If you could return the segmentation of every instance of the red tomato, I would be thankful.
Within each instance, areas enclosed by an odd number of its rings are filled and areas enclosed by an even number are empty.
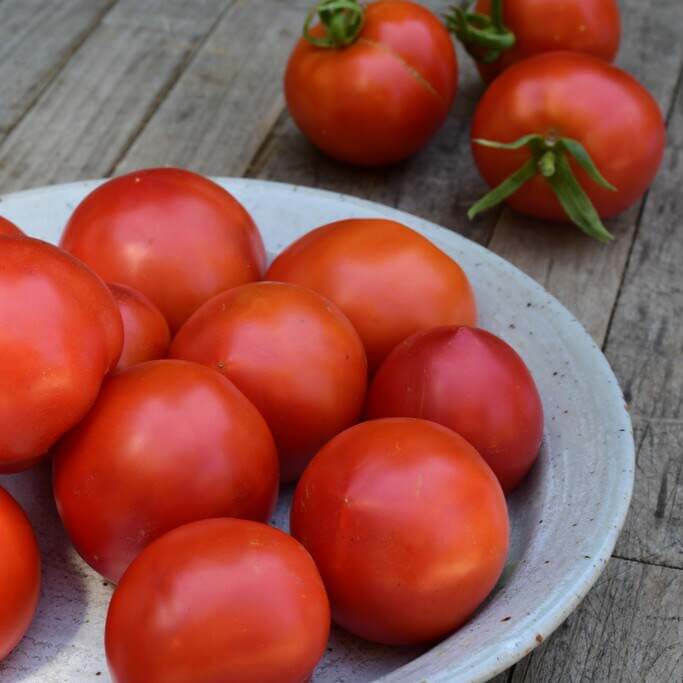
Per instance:
[[[560,180],[560,157],[566,158],[581,187],[601,217],[612,216],[626,209],[639,199],[651,183],[661,162],[665,140],[664,122],[657,104],[650,94],[628,74],[600,60],[576,53],[546,53],[522,62],[505,71],[490,87],[478,105],[472,127],[473,151],[476,163],[487,184],[496,187],[534,157],[539,172],[506,200],[509,205],[522,213],[550,220],[567,220],[568,214],[559,201],[550,180]],[[604,178],[615,187],[616,191],[603,187],[593,180],[570,153],[559,150],[559,142],[567,137],[583,146]],[[536,153],[527,144],[516,150],[491,148],[473,142],[480,139],[511,144],[530,133],[540,136]],[[546,167],[547,178],[541,174],[542,156],[549,152],[553,159]]]
[[[285,79],[285,93],[290,113],[301,130],[316,146],[337,159],[361,165],[380,165],[396,162],[411,155],[424,146],[445,120],[456,94],[458,74],[457,58],[448,31],[430,11],[416,3],[402,0],[371,2],[364,9],[355,2],[356,10],[344,9],[330,12],[320,3],[321,17],[338,24],[341,18],[345,25],[341,46],[323,24],[316,26],[310,36],[316,45],[305,37],[300,39],[288,62]]]
[[[193,523],[170,532],[147,548],[129,568],[114,594],[107,618],[105,642],[108,662],[114,683],[287,683],[305,683],[327,646],[330,623],[329,603],[320,576],[310,556],[300,544],[281,531],[257,523],[231,519],[215,519]]]
[[[414,644],[442,637],[462,624],[488,595],[502,573],[508,550],[509,525],[505,499],[495,476],[473,447],[457,434],[431,422],[404,418],[365,422],[338,435],[319,452],[304,473],[296,489],[291,515],[292,532],[312,554],[328,591],[335,621],[346,629],[366,639],[393,645]]]
[[[195,313],[179,332],[172,344],[169,356],[202,363],[217,369],[236,384],[263,414],[273,434],[278,448],[282,481],[292,481],[299,476],[312,456],[330,438],[357,421],[362,410],[367,382],[367,364],[362,343],[348,319],[329,301],[309,289],[283,283],[263,282],[235,288],[213,298]]]
[[[170,342],[170,332],[167,322],[159,310],[145,295],[127,286],[118,284],[110,284],[109,286],[118,304],[123,321],[124,335],[123,348],[117,365],[117,369],[123,369],[141,362],[163,358],[166,356]]]
[[[202,176],[181,169],[162,168],[139,171],[110,180],[99,187],[84,199],[71,216],[62,239],[62,246],[88,264],[106,280],[127,285],[145,294],[164,314],[172,330],[177,330],[193,311],[213,295],[228,288],[261,278],[265,265],[264,247],[259,233],[251,217],[237,200],[219,186]]]
[[[37,543],[30,522],[20,507],[8,493],[0,487],[0,661],[4,659],[19,642],[27,631],[33,619],[38,604],[40,588],[41,562]]]
[[[0,238],[0,376],[2,383],[0,398],[0,473],[25,469],[40,459],[59,437],[81,419],[95,400],[104,376],[116,364],[122,345],[122,323],[114,298],[103,282],[79,261],[53,246],[39,240]]]
[[[502,6],[503,35],[512,37],[512,41],[503,39],[503,43],[514,43],[509,47],[503,47],[496,58],[489,62],[493,55],[489,48],[482,46],[476,34],[462,28],[454,15],[449,18],[449,24],[477,61],[477,66],[484,80],[490,81],[511,65],[538,54],[555,51],[567,51],[585,53],[609,62],[615,58],[620,43],[621,23],[617,0],[498,0],[478,0],[474,7],[474,12],[484,17],[495,18],[496,4]],[[484,30],[487,37],[500,35],[501,31],[494,25]],[[475,22],[470,20],[467,25],[476,29]]]
[[[475,447],[493,470],[505,491],[509,491],[519,484],[537,458],[543,435],[543,411],[540,397],[533,379],[524,362],[514,350],[501,339],[483,330],[460,327],[443,327],[416,335],[406,340],[389,355],[374,377],[368,400],[368,417],[373,418],[401,416],[427,419],[444,425],[459,433]]]
[[[8,220],[0,216],[0,237],[6,236],[13,237],[20,237],[24,235],[24,234],[18,227]]]
[[[278,475],[276,450],[265,422],[250,402],[222,375],[199,365],[180,361],[163,360],[147,362],[113,374],[104,383],[99,398],[86,418],[60,442],[55,454],[53,480],[57,508],[74,545],[84,559],[100,573],[115,583],[141,550],[165,532],[189,522],[210,517],[232,516],[265,521],[271,516],[277,496]]]
[[[268,279],[292,282],[316,290],[338,305],[357,329],[365,346],[370,370],[375,369],[386,355],[401,341],[417,331],[444,324],[459,324],[474,325],[476,321],[475,299],[467,277],[457,263],[419,234],[399,223],[377,219],[350,219],[323,226],[303,236],[276,258],[267,273]]]

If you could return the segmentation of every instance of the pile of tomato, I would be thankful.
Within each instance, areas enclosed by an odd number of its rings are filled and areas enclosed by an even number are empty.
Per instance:
[[[248,211],[224,188],[190,171],[168,168],[139,171],[102,183],[73,210],[58,247],[33,239],[5,219],[0,220],[0,474],[21,472],[51,458],[55,506],[77,552],[102,576],[116,585],[106,622],[105,649],[115,683],[304,683],[326,650],[331,620],[364,639],[391,645],[425,644],[448,635],[469,619],[498,582],[508,554],[509,524],[505,495],[521,483],[537,459],[543,435],[543,411],[537,387],[523,360],[505,341],[478,327],[474,289],[459,264],[412,228],[386,219],[347,219],[318,227],[291,244],[268,266],[262,236]],[[493,2],[454,11],[447,24],[466,44],[491,82],[472,123],[475,161],[495,190],[475,207],[475,213],[505,198],[518,209],[549,219],[571,219],[592,235],[606,237],[600,218],[622,210],[644,192],[659,164],[665,133],[655,101],[630,76],[608,64],[618,45],[618,13],[612,0]],[[362,7],[354,0],[324,0],[311,13],[287,68],[285,89],[292,116],[315,144],[339,159],[365,165],[396,162],[422,147],[444,121],[457,91],[457,61],[447,26],[416,2],[384,0]],[[30,523],[16,502],[0,488],[0,660],[7,656],[28,630],[40,597],[40,552]],[[282,483],[297,482],[291,509],[291,536],[269,525]]]

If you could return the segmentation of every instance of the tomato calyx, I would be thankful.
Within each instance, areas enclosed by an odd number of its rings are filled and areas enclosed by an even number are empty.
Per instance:
[[[354,43],[363,28],[365,17],[363,7],[355,0],[323,0],[310,10],[304,24],[303,37],[316,47],[332,49],[344,47]],[[311,25],[316,16],[325,31],[324,35],[316,36],[311,33]]]
[[[569,163],[569,157],[573,158],[588,175],[591,180],[602,187],[614,191],[618,190],[603,177],[585,148],[579,141],[569,138],[560,138],[548,137],[537,134],[528,134],[511,143],[479,139],[473,140],[475,144],[499,150],[517,150],[527,147],[531,150],[531,158],[516,171],[472,206],[468,212],[468,217],[472,219],[481,213],[499,204],[509,197],[536,175],[540,175],[547,181],[568,217],[575,224],[588,235],[602,242],[608,242],[613,239],[613,235],[607,231],[592,203],[577,179]]]
[[[490,16],[472,11],[472,1],[467,1],[461,6],[452,6],[450,14],[446,16],[446,25],[450,32],[454,33],[474,59],[485,64],[490,64],[499,59],[502,53],[515,45],[516,39],[515,34],[506,27],[503,22],[502,0],[492,0]]]

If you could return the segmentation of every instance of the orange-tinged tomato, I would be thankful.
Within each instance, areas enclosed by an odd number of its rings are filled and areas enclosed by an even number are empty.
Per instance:
[[[0,216],[0,236],[19,237],[23,236],[24,234],[16,225],[7,219]]]
[[[235,383],[263,414],[273,434],[279,452],[282,481],[296,480],[317,450],[333,436],[355,422],[362,411],[367,381],[367,364],[361,340],[349,321],[336,306],[312,290],[286,283],[260,282],[232,289],[213,298],[197,311],[180,330],[172,344],[169,356],[202,363],[218,370]]]
[[[396,345],[415,332],[446,324],[474,325],[476,321],[476,303],[470,283],[459,265],[420,234],[397,222],[379,219],[350,219],[322,226],[301,237],[276,258],[266,274],[268,279],[295,283],[318,291],[339,306],[352,322],[364,343],[370,369],[374,370],[382,360]]]

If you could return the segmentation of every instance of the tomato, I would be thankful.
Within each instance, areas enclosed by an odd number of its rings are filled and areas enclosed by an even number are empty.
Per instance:
[[[338,160],[369,166],[393,163],[410,156],[424,146],[445,120],[456,94],[458,74],[456,54],[447,30],[429,10],[416,3],[400,0],[373,2],[364,7],[354,1],[345,3],[345,9],[326,8],[330,1],[318,3],[317,8],[321,23],[310,32],[307,28],[291,54],[285,74],[285,93],[289,111],[300,129],[316,146]]]
[[[189,522],[210,517],[231,516],[267,521],[274,510],[278,483],[277,457],[272,439],[264,420],[250,402],[226,379],[217,372],[196,364],[173,360],[149,361],[111,375],[104,383],[99,398],[86,418],[61,441],[54,454],[53,485],[58,511],[74,545],[83,558],[101,574],[115,583],[142,549],[165,532]]]
[[[358,420],[362,410],[367,382],[367,364],[362,343],[348,319],[332,304],[317,293],[305,288],[283,283],[263,282],[235,288],[213,298],[195,313],[179,332],[172,344],[169,356],[202,363],[217,369],[236,384],[263,414],[274,436],[279,453],[282,481],[291,481],[297,478],[316,451],[333,436]]]
[[[234,197],[210,180],[185,170],[170,168],[161,168],[139,171],[110,180],[97,188],[80,203],[67,224],[61,243],[64,248],[88,264],[106,280],[130,286],[146,295],[164,314],[172,330],[177,330],[193,311],[213,295],[228,288],[261,278],[265,265],[265,251],[260,235],[250,215]]]
[[[609,217],[624,211],[641,197],[652,181],[661,162],[665,140],[664,122],[657,104],[650,94],[630,75],[600,60],[576,53],[546,53],[519,63],[505,71],[489,88],[478,105],[472,125],[473,152],[476,164],[487,183],[494,188],[521,169],[528,170],[512,195],[498,197],[520,212],[547,220],[572,220],[588,233],[603,239],[610,237],[584,204],[591,202],[599,217]],[[518,149],[489,147],[477,141],[497,143],[523,143],[526,135],[536,136]],[[607,184],[588,171],[590,161]]]
[[[540,397],[532,376],[521,357],[503,340],[484,330],[461,327],[443,327],[418,334],[406,340],[391,353],[375,375],[369,394],[367,411],[370,418],[391,417],[411,417],[432,420],[456,431],[474,446],[493,470],[505,491],[509,491],[519,484],[537,458],[543,435],[543,410]]]
[[[310,556],[300,544],[281,531],[257,523],[231,519],[215,519],[193,523],[172,531],[148,547],[129,568],[114,594],[107,618],[105,642],[108,662],[114,683],[279,683],[305,683],[327,646],[330,623],[329,603],[320,576]]]
[[[37,240],[0,237],[0,376],[2,384],[0,395],[0,473],[25,469],[40,459],[59,437],[82,418],[95,400],[104,376],[117,363],[122,344],[122,323],[114,298],[103,282],[83,264],[55,247]]]
[[[475,325],[476,307],[473,291],[465,274],[456,262],[419,234],[396,222],[378,219],[351,219],[325,225],[303,236],[276,258],[267,273],[268,279],[292,282],[316,290],[338,305],[357,329],[365,346],[370,369],[374,370],[385,356],[401,341],[417,331],[445,324]]]
[[[505,498],[493,473],[473,447],[455,433],[430,421],[401,418],[370,421],[351,428],[331,440],[314,458],[297,485],[291,513],[292,534],[310,551],[319,569],[330,598],[334,621],[353,633],[367,639],[391,645],[417,644],[444,636],[466,620],[493,589],[504,567],[509,544],[509,524]]]
[[[39,601],[41,569],[41,561],[36,539],[29,521],[21,508],[7,492],[0,488],[0,661],[4,659],[19,642],[27,631],[32,621]]]
[[[123,321],[124,335],[123,348],[116,368],[122,369],[141,362],[158,359],[165,357],[170,343],[170,332],[167,322],[157,307],[143,294],[127,286],[113,283],[109,286],[117,302]]]
[[[490,81],[511,65],[539,54],[554,51],[567,51],[585,53],[609,62],[614,59],[619,47],[621,32],[621,20],[617,0],[477,0],[472,13],[456,7],[448,19],[448,24],[477,61],[477,66],[484,80]]]
[[[13,237],[20,237],[24,235],[24,234],[18,227],[8,220],[0,216],[0,237],[6,236]]]

